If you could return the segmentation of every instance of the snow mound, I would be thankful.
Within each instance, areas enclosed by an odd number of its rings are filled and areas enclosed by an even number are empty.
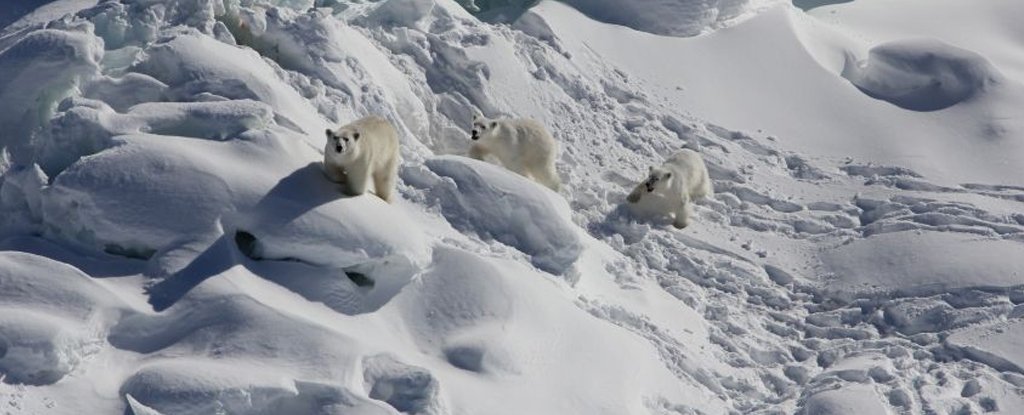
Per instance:
[[[649,344],[635,339],[629,332],[590,317],[589,312],[574,305],[571,294],[553,290],[559,283],[520,263],[498,259],[483,258],[472,253],[449,247],[438,247],[431,267],[380,312],[401,318],[403,328],[423,352],[443,359],[449,366],[433,373],[444,373],[452,368],[459,369],[460,376],[447,378],[441,386],[458,405],[473,413],[505,412],[494,403],[516,401],[518,413],[544,413],[563,399],[560,385],[590,385],[575,398],[579,404],[573,413],[643,413],[646,401],[661,399],[673,402],[701,388],[695,379],[679,379],[665,367]],[[720,413],[722,409],[717,402],[685,401],[684,408],[693,412]],[[420,394],[429,394],[430,384],[414,367],[399,372],[418,380]],[[472,403],[455,393],[463,388],[473,388],[478,400]],[[496,383],[497,388],[477,388],[480,378]]]
[[[564,1],[590,17],[599,21],[621,25],[637,30],[660,35],[677,36],[694,36],[722,26],[730,20],[741,16],[750,11],[758,1],[752,0],[632,0],[628,1],[614,0],[566,0]]]
[[[239,370],[239,364],[228,359],[221,360],[180,358],[150,363],[127,380],[121,388],[121,393],[136,404],[164,414],[194,414],[225,413],[240,414],[319,413],[368,415],[382,415],[394,413],[381,405],[338,386],[314,382],[297,380],[277,372],[257,369],[242,365],[245,369]]]
[[[571,268],[583,248],[572,221],[568,204],[556,194],[525,178],[489,163],[456,156],[445,156],[427,160],[425,164],[430,170],[444,178],[432,186],[431,190],[441,205],[443,213],[455,227],[473,231],[514,247],[532,257],[532,262],[539,268],[555,274],[564,274]]]
[[[298,169],[299,162],[317,157],[315,152],[297,142],[286,143],[274,136],[254,132],[245,136],[250,139],[221,142],[179,137],[140,134],[116,138],[118,146],[80,161],[58,176],[53,185],[44,190],[42,200],[43,231],[62,240],[94,249],[140,257],[147,257],[174,242],[182,235],[214,232],[221,215],[244,206],[253,206],[279,179]],[[211,180],[195,180],[196,177],[216,178]]]
[[[123,307],[113,294],[87,275],[69,265],[31,254],[16,252],[0,252],[0,298],[0,373],[4,374],[3,381],[9,383],[52,384],[66,376],[89,355],[96,352],[103,341],[104,333],[115,314],[107,310]]]
[[[0,124],[4,125],[4,131],[0,133],[0,147],[7,147],[17,163],[30,158],[29,136],[48,120],[56,108],[57,103],[70,93],[70,89],[78,85],[81,79],[97,74],[103,54],[103,42],[90,34],[71,31],[46,29],[30,33],[14,45],[0,52],[0,102],[20,103],[0,113]]]
[[[165,94],[171,97],[196,99],[198,95],[231,99],[250,99],[260,101],[275,109],[275,115],[278,122],[298,132],[311,134],[320,132],[328,125],[317,114],[317,109],[294,88],[279,78],[276,71],[280,70],[266,61],[252,49],[238,47],[220,42],[210,37],[194,35],[174,36],[164,43],[157,43],[149,47],[138,63],[131,66],[131,71],[147,75],[169,86]]]
[[[273,113],[271,108],[259,102],[250,100],[230,100],[207,102],[174,103],[170,102],[144,103],[132,106],[123,114],[117,113],[103,102],[79,98],[65,100],[59,105],[58,112],[50,122],[48,140],[40,140],[36,145],[36,156],[44,170],[55,175],[83,157],[113,146],[115,136],[143,133],[220,140],[236,137],[247,130],[265,128],[273,124]]]
[[[891,413],[882,401],[882,397],[869,386],[863,385],[856,385],[818,393],[807,398],[799,415],[848,415],[871,414],[885,415]]]
[[[889,42],[872,48],[867,59],[856,63],[848,62],[842,75],[866,94],[874,98],[886,101],[905,109],[916,111],[936,111],[964,102],[984,92],[1003,78],[996,68],[984,57],[974,52],[956,47],[935,39],[915,39]]]
[[[420,227],[400,209],[369,193],[356,197],[344,197],[339,185],[326,180],[320,163],[312,163],[281,179],[252,209],[244,209],[226,219],[234,230],[234,240],[243,253],[253,259],[297,261],[312,266],[318,272],[337,275],[344,279],[346,274],[356,284],[367,288],[358,305],[330,304],[340,311],[363,312],[376,310],[408,283],[430,261],[430,243]],[[310,295],[312,290],[296,286],[300,291]],[[350,285],[349,281],[334,281],[344,286]],[[279,268],[268,272],[286,271]]]

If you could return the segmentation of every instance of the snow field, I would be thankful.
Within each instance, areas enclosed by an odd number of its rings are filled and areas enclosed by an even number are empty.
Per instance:
[[[482,24],[454,2],[393,0],[315,9],[310,1],[105,2],[47,25],[0,35],[0,98],[8,107],[3,143],[0,293],[0,393],[15,413],[74,413],[84,406],[100,413],[636,413],[921,413],[1017,412],[1024,377],[1013,348],[1023,295],[1018,270],[1024,222],[1019,213],[1024,192],[1007,172],[1019,170],[1019,118],[1001,116],[1021,99],[1005,57],[988,58],[970,46],[900,41],[878,49],[785,7],[772,8],[732,27],[691,39],[661,37],[596,22],[562,3],[542,2],[511,26]],[[343,198],[318,170],[323,129],[367,113],[382,114],[396,125],[403,139],[398,202],[388,205],[370,195]],[[498,167],[457,156],[467,148],[472,111],[533,117],[548,125],[562,146],[558,169],[566,189],[558,195]],[[696,222],[683,232],[630,217],[619,206],[645,170],[685,144],[698,148],[707,162],[717,195],[696,205]],[[959,150],[980,124],[994,126],[977,160]],[[850,55],[869,59],[856,77],[843,70]],[[934,111],[907,111],[924,100],[945,107]],[[933,85],[943,86],[903,96],[906,86]]]

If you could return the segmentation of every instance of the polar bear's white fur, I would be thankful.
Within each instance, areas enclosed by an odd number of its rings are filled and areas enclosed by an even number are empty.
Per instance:
[[[397,133],[390,123],[382,117],[370,115],[334,130],[326,130],[327,140],[324,152],[324,161],[323,165],[326,175],[333,181],[345,184],[345,193],[354,196],[364,194],[372,178],[375,194],[383,200],[390,202],[397,176],[399,145]]]
[[[674,154],[659,167],[650,167],[648,177],[634,188],[627,198],[631,208],[634,212],[646,215],[670,216],[674,218],[673,225],[677,228],[684,228],[691,223],[692,209],[692,200],[712,196],[713,190],[707,168],[700,155],[693,150],[684,149]]]
[[[493,156],[505,167],[521,175],[536,181],[556,191],[560,190],[560,182],[555,169],[555,160],[558,149],[558,143],[539,122],[529,119],[489,119],[477,114],[473,116],[472,137],[473,142],[468,155],[476,159],[483,160],[489,155]]]

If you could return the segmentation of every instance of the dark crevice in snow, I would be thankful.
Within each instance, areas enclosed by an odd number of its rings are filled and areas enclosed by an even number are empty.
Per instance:
[[[155,249],[144,247],[127,247],[116,244],[108,244],[104,246],[103,251],[109,254],[134,259],[148,260],[156,253]]]

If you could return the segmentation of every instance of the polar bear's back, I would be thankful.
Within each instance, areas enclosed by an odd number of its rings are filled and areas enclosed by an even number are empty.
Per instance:
[[[557,144],[554,139],[544,126],[536,120],[524,118],[505,120],[506,127],[514,131],[514,135],[519,144],[525,151],[524,155],[530,158],[539,157],[551,157],[557,152]]]
[[[385,137],[386,141],[397,141],[397,133],[390,122],[386,119],[377,115],[370,115],[359,119],[351,123],[347,126],[363,132],[367,135],[371,135],[375,137]]]
[[[663,168],[669,169],[682,178],[686,188],[684,190],[693,198],[697,198],[710,196],[713,191],[706,166],[701,155],[692,149],[685,148],[673,154],[664,164]]]
[[[373,159],[383,161],[389,159],[392,155],[397,153],[399,145],[399,139],[396,131],[390,122],[385,118],[375,115],[370,115],[350,123],[346,128],[352,128],[360,132],[361,139],[365,140],[362,145],[369,153],[373,153]]]

